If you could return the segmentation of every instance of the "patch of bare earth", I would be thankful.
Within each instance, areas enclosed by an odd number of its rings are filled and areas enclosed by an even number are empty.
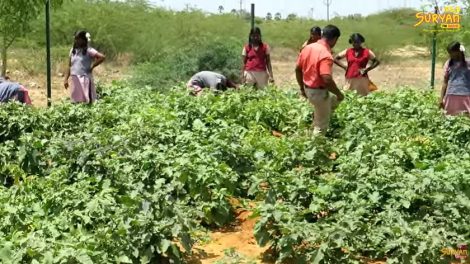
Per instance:
[[[369,73],[371,80],[378,86],[379,90],[386,91],[392,91],[397,88],[407,86],[416,89],[429,89],[431,76],[431,57],[427,51],[423,48],[412,46],[408,46],[388,52],[393,57],[393,61],[384,62],[375,69]],[[288,49],[277,48],[273,50],[272,55],[273,73],[278,87],[297,87],[297,84],[294,70],[298,53]],[[344,75],[344,70],[334,65],[333,73],[335,81],[339,87],[346,89],[347,87]],[[440,89],[443,79],[443,64],[437,61],[435,75],[435,88]]]
[[[193,254],[188,261],[189,264],[205,264],[214,263],[223,259],[228,249],[242,256],[243,260],[248,261],[251,263],[265,263],[263,264],[274,263],[263,259],[263,255],[269,247],[259,247],[254,236],[254,229],[257,219],[255,218],[251,218],[252,212],[247,210],[238,210],[236,220],[235,222],[225,227],[210,232],[210,240],[209,242],[194,245]]]

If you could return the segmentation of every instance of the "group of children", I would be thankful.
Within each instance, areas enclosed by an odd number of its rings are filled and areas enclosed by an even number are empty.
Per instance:
[[[331,53],[331,46],[319,53],[318,44],[316,52],[304,52],[307,48],[317,44],[324,38],[325,30],[316,26],[311,28],[309,38],[300,49],[299,60],[303,57],[307,57],[311,65],[307,63],[305,67],[318,67],[320,59],[327,60],[329,67],[334,63],[345,70],[345,77],[350,89],[355,91],[359,94],[365,96],[371,91],[371,82],[367,74],[381,63],[370,49],[363,47],[365,39],[361,34],[355,33],[350,36],[349,43],[353,46],[340,52],[334,57]],[[64,88],[69,89],[69,78],[72,82],[70,95],[72,103],[92,103],[97,99],[93,76],[93,70],[105,60],[105,56],[90,46],[90,34],[85,31],[75,32],[73,45],[68,57],[68,67],[65,75]],[[444,66],[445,74],[439,105],[450,115],[455,115],[463,112],[470,113],[470,60],[465,58],[465,48],[460,42],[451,42],[447,49],[449,57]],[[248,42],[243,48],[241,54],[242,66],[240,74],[241,84],[252,86],[262,89],[274,81],[270,55],[271,48],[267,43],[263,42],[260,28],[256,27],[250,30]],[[209,71],[203,71],[192,76],[187,85],[194,95],[200,95],[205,87],[215,90],[225,90],[229,88],[238,88],[238,84],[221,74]],[[22,85],[3,77],[0,81],[0,102],[6,102],[12,100],[17,100],[23,103],[31,104],[27,89]],[[322,69],[303,69],[306,74],[320,74]],[[316,77],[302,75],[307,82],[298,83],[304,87],[308,87],[308,80]],[[300,90],[305,96],[305,88]],[[331,91],[327,86],[321,88]],[[344,58],[347,64],[341,63]]]
[[[370,91],[371,82],[368,77],[367,73],[378,66],[380,63],[373,52],[369,49],[363,47],[362,45],[366,40],[361,34],[355,33],[350,38],[349,42],[353,47],[338,53],[334,61],[335,63],[346,71],[345,75],[350,89],[355,90],[362,95],[367,95]],[[261,89],[274,82],[273,74],[270,56],[270,46],[262,40],[260,28],[256,27],[250,30],[248,43],[243,47],[242,54],[242,66],[240,78],[242,84],[252,86]],[[204,71],[203,73],[198,73],[191,78],[187,85],[195,95],[200,95],[204,87],[211,88],[215,91],[221,87],[223,91],[227,88],[238,88],[232,80],[230,86],[223,85],[228,78],[215,72]],[[310,38],[304,42],[300,50],[300,52],[307,46],[316,42],[322,38],[322,31],[320,27],[315,26],[310,29]],[[218,79],[221,84],[219,88],[215,86],[205,86],[200,81],[200,75],[206,76],[205,83],[213,82]],[[341,59],[346,59],[347,65],[342,64]],[[367,67],[370,61],[371,63],[370,67]]]
[[[470,60],[466,59],[464,46],[458,42],[452,42],[448,47],[449,58],[444,67],[445,73],[440,102],[440,106],[445,110],[446,114],[455,115],[462,113],[470,113]],[[330,61],[345,70],[345,77],[349,90],[355,91],[360,95],[365,96],[377,89],[368,76],[369,72],[379,66],[380,62],[372,50],[364,47],[365,37],[359,33],[354,33],[349,38],[350,47],[336,54]],[[250,31],[248,44],[243,47],[242,56],[242,68],[240,76],[241,84],[252,86],[261,89],[274,82],[270,56],[270,46],[262,41],[260,28],[256,27]],[[224,90],[228,88],[239,88],[235,82],[218,73],[206,71],[202,73],[198,73],[191,78],[187,85],[195,95],[200,95],[204,87],[216,90]],[[304,42],[300,49],[299,59],[305,48],[321,40],[324,32],[319,26],[313,26],[310,31],[310,38]],[[315,53],[308,56],[324,56]],[[320,69],[309,72],[314,74]],[[303,88],[301,93],[305,95]]]

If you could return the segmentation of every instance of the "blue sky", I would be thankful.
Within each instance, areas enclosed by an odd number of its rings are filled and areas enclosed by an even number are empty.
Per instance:
[[[326,0],[242,0],[242,5],[246,10],[250,10],[251,3],[255,3],[257,16],[265,16],[269,11],[273,14],[280,12],[284,18],[290,13],[295,13],[299,16],[310,17],[312,16],[317,19],[326,19]],[[331,0],[330,11],[330,18],[337,14],[343,16],[358,13],[366,15],[387,9],[402,7],[420,8],[424,3],[430,1],[416,0]],[[240,8],[240,0],[150,0],[154,4],[175,10],[183,10],[187,5],[210,12],[218,12],[218,6],[222,5],[227,13],[231,10]]]

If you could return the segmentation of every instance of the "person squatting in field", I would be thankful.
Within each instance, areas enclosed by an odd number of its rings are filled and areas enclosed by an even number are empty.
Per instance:
[[[335,109],[340,102],[344,100],[344,95],[338,88],[332,77],[333,59],[331,49],[335,46],[337,41],[341,34],[339,29],[333,25],[328,25],[323,30],[322,38],[315,43],[306,46],[301,52],[297,61],[297,65],[295,70],[296,74],[296,78],[302,94],[314,107],[313,129],[315,134],[325,134],[329,126],[330,118]]]
[[[69,86],[69,78],[72,78],[71,101],[74,103],[93,103],[97,98],[93,75],[93,70],[105,60],[105,56],[90,46],[88,41],[89,37],[86,31],[80,31],[75,34],[74,44],[69,54],[69,61],[68,68],[65,75],[64,86],[67,90]]]
[[[243,63],[241,72],[241,76],[242,84],[248,85],[252,85],[256,88],[261,89],[267,86],[269,82],[273,83],[274,81],[273,73],[271,64],[270,53],[270,46],[262,41],[261,31],[259,27],[254,27],[256,28],[251,29],[249,36],[249,43],[245,45],[242,51],[242,59]]]
[[[225,76],[221,74],[215,72],[209,71],[201,71],[192,76],[188,82],[187,87],[193,91],[190,92],[194,95],[199,96],[203,92],[203,88],[208,88],[214,91],[224,91],[228,88],[233,88],[237,89],[238,85],[234,82]]]
[[[349,42],[354,47],[343,50],[335,58],[335,63],[346,71],[345,76],[350,90],[354,90],[360,95],[364,96],[368,95],[370,79],[367,73],[377,67],[380,63],[373,52],[369,49],[362,46],[366,39],[359,33],[355,33],[350,36]],[[346,58],[347,66],[339,61],[344,58]],[[370,60],[371,66],[367,67]]]
[[[448,45],[447,49],[449,57],[444,66],[444,80],[441,92],[440,103],[440,108],[444,109],[447,115],[458,115],[463,113],[470,114],[470,59],[465,59],[465,48],[460,42],[453,42]]]
[[[28,90],[22,85],[18,83],[10,81],[11,80],[7,77],[1,77],[0,75],[0,102],[3,103],[10,102],[8,101],[14,100],[18,101],[24,104],[31,105],[31,100],[29,96]]]
[[[300,49],[300,53],[304,47],[305,48],[308,45],[316,42],[321,39],[322,33],[321,27],[315,26],[310,29],[310,35],[309,39],[305,41]]]

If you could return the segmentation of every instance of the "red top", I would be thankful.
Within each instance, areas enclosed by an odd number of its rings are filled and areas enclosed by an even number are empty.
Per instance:
[[[346,78],[349,78],[347,79],[362,77],[362,76],[359,71],[362,69],[366,68],[369,61],[369,49],[362,48],[358,53],[358,55],[356,58],[355,54],[355,49],[351,48],[347,50],[346,54],[346,58],[348,63],[348,67],[346,73]]]
[[[244,69],[247,71],[266,71],[267,67],[267,52],[269,48],[268,44],[262,43],[264,44],[257,49],[253,47],[250,48],[249,44],[245,45],[245,65]]]

